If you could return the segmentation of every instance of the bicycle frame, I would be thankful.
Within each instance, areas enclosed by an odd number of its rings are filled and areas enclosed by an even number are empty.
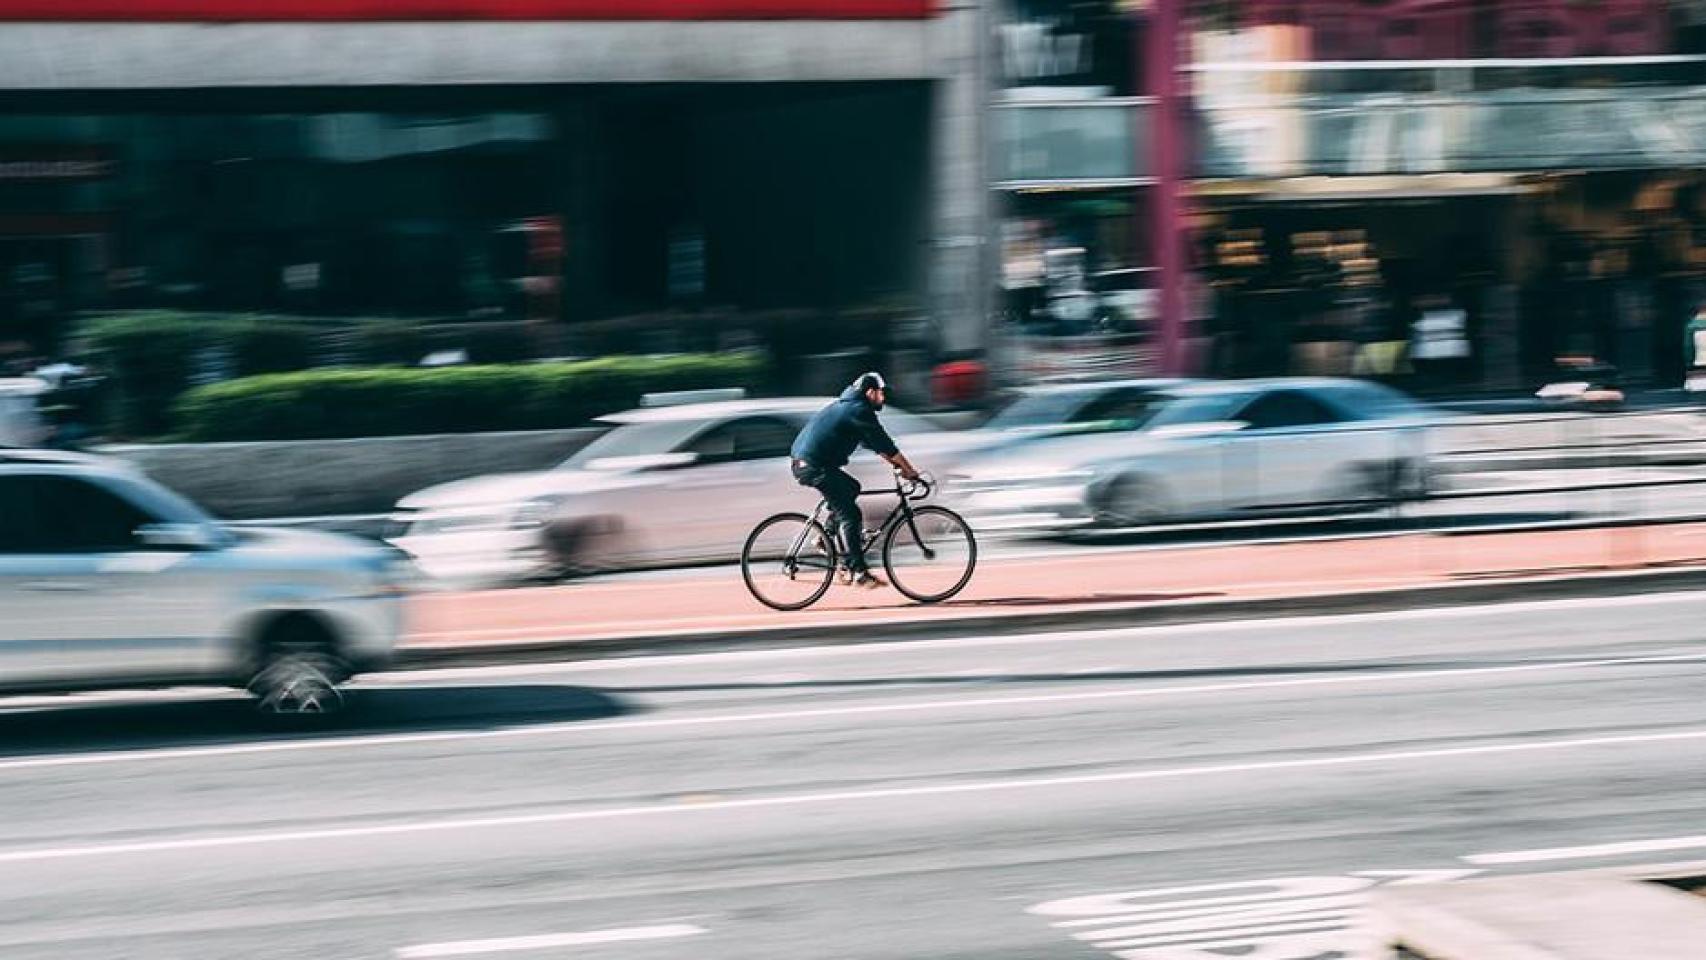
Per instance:
[[[898,497],[897,504],[876,528],[877,535],[872,541],[873,545],[889,533],[890,529],[902,520],[907,524],[914,539],[923,551],[926,559],[935,559],[935,553],[924,541],[917,527],[911,503],[914,498],[906,489],[898,485],[892,488],[859,491],[858,497],[894,495]],[[803,547],[807,531],[815,524],[829,532],[841,549],[843,563],[849,551],[840,532],[826,515],[829,511],[827,500],[820,499],[810,518],[811,523],[806,526],[790,548],[784,563],[796,564],[799,550]],[[926,485],[924,495],[916,498],[923,499],[929,497],[930,486]]]

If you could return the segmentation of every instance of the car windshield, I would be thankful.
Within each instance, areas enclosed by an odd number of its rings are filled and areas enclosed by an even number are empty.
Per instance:
[[[1095,394],[1089,390],[1036,392],[1023,396],[1005,408],[987,423],[987,429],[999,431],[1057,425],[1070,421],[1075,413]]]
[[[1156,404],[1156,411],[1147,424],[1148,428],[1223,421],[1232,417],[1250,398],[1251,394],[1239,392],[1226,392],[1197,395],[1171,396]]]
[[[619,424],[573,455],[560,466],[565,469],[583,469],[596,460],[624,457],[648,456],[675,452],[710,422],[705,420],[668,420],[648,422]],[[611,421],[598,421],[599,426],[611,426]]]
[[[1071,426],[1090,431],[1111,430],[1130,431],[1144,428],[1156,414],[1165,401],[1165,396],[1154,391],[1129,388],[1091,388],[1035,394],[1017,401],[990,422],[987,428],[997,431],[1030,430],[1038,428]]]

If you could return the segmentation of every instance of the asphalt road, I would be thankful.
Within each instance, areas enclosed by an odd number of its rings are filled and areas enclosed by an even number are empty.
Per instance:
[[[1094,958],[1292,960],[1332,956],[1368,938],[1353,922],[1361,894],[1373,885],[1645,860],[1706,859],[1698,809],[1706,780],[1706,634],[1699,595],[1663,596],[1350,617],[442,671],[374,677],[340,729],[280,734],[257,728],[238,701],[177,692],[7,701],[0,715],[0,957],[22,958],[547,958],[857,960]]]

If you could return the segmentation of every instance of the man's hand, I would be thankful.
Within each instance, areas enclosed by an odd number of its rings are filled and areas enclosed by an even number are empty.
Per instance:
[[[905,479],[909,481],[916,481],[920,479],[920,473],[903,454],[897,452],[895,455],[885,458],[901,475]]]

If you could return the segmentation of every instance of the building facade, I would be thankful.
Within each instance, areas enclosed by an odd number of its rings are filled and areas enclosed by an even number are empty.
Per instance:
[[[523,318],[562,325],[669,310],[850,310],[874,303],[906,303],[934,318],[939,350],[973,351],[983,343],[988,271],[980,32],[976,7],[921,0],[0,0],[0,339],[45,349],[64,317],[93,309],[158,307],[448,319]]]
[[[1517,389],[1551,376],[1562,357],[1616,364],[1630,383],[1672,384],[1680,375],[1683,325],[1701,301],[1706,239],[1701,170],[1706,163],[1706,64],[1702,4],[1648,0],[1171,0],[1097,4],[1031,1],[1011,5],[1003,18],[1043,56],[1028,59],[1074,76],[1055,96],[1037,95],[1035,82],[1012,83],[997,102],[997,194],[1010,241],[1004,253],[1006,298],[1035,330],[1069,333],[1134,325],[1189,341],[1139,352],[1136,366],[1168,354],[1185,360],[1173,370],[1230,375],[1356,372],[1394,377],[1421,389]],[[1124,16],[1135,58],[1159,49],[1139,35],[1170,2],[1183,20],[1174,50],[1188,105],[1176,134],[1187,144],[1183,212],[1165,219],[1157,211],[1170,174],[1158,168],[1157,86],[1118,87],[1117,78],[1152,76],[1142,65],[1111,70],[1117,81],[1085,80],[1084,58],[1102,49],[1085,23]],[[1403,360],[1424,316],[1454,317],[1462,331],[1461,362],[1412,365]],[[1137,276],[1148,289],[1184,289],[1178,301],[1116,292],[1117,283],[1053,279],[1048,264],[1080,261],[1092,277]],[[1157,238],[1183,239],[1188,256],[1165,269]],[[1108,301],[1143,304],[1134,320]],[[1075,286],[1092,287],[1090,302],[1071,293]]]

